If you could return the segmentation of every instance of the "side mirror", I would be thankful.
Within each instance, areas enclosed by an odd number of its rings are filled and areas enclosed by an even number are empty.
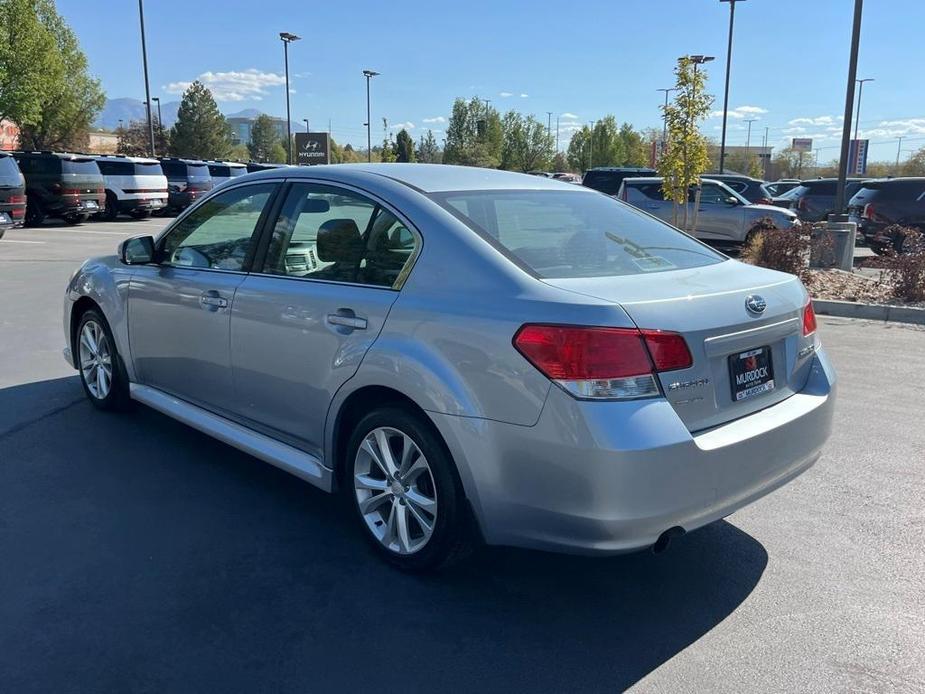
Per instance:
[[[726,203],[731,206],[736,206],[740,204],[740,203],[739,199],[733,196],[730,196],[725,199]]]
[[[128,265],[153,263],[155,255],[155,246],[153,236],[139,236],[125,240],[119,245],[118,252],[121,262]]]

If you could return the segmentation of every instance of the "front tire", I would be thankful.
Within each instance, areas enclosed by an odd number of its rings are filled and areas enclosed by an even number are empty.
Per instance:
[[[43,223],[46,217],[44,210],[41,204],[38,200],[32,198],[27,200],[27,209],[25,214],[24,225],[29,228],[40,227]]]
[[[392,564],[409,571],[426,571],[446,566],[462,558],[472,545],[463,491],[456,476],[454,464],[444,445],[429,423],[407,410],[397,407],[385,407],[367,414],[356,426],[347,447],[347,472],[345,489],[364,534],[379,554]]]
[[[74,353],[82,384],[86,396],[95,407],[104,410],[127,410],[130,405],[128,380],[124,365],[116,349],[113,337],[107,322],[97,309],[89,309],[83,313],[78,324],[74,342]]]
[[[71,214],[63,217],[63,221],[68,225],[73,226],[78,225],[84,223],[89,219],[89,215],[85,214]]]

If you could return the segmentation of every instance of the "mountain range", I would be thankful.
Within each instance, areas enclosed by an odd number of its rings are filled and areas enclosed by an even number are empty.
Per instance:
[[[103,109],[94,123],[95,128],[112,131],[118,128],[121,120],[125,126],[132,121],[146,121],[146,110],[144,101],[132,98],[107,99]],[[165,127],[170,127],[175,123],[180,102],[176,101],[161,102],[161,113]],[[263,113],[256,109],[251,108],[236,112],[223,114],[228,117],[255,118]]]

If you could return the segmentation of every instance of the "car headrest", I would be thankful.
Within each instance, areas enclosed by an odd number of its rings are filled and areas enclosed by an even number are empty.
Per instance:
[[[357,263],[362,259],[364,251],[364,244],[355,220],[350,219],[335,219],[324,222],[320,227],[317,235],[316,246],[319,260],[326,262]]]

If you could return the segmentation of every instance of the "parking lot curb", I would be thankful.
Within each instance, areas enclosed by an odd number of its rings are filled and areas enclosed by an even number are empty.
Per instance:
[[[890,305],[870,304],[845,301],[812,299],[815,313],[822,315],[897,322],[925,325],[925,308]]]

